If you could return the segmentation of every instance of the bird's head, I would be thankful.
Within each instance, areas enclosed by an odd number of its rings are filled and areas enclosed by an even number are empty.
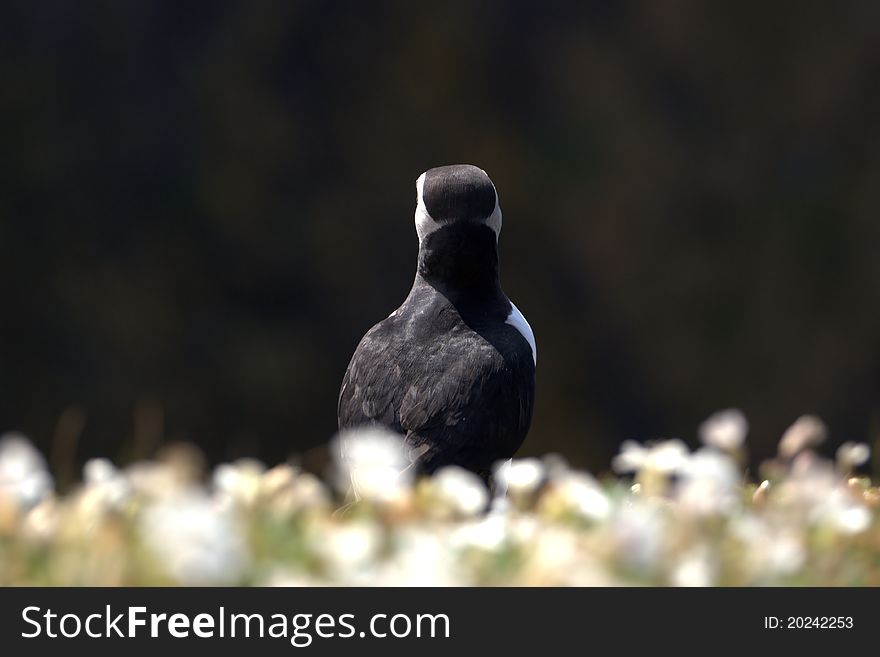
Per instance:
[[[497,192],[493,183],[485,171],[473,165],[461,164],[433,168],[421,174],[416,182],[417,196],[417,204],[415,212],[415,224],[420,243],[430,234],[445,226],[462,222],[485,225],[493,230],[497,239],[501,229],[502,217]]]

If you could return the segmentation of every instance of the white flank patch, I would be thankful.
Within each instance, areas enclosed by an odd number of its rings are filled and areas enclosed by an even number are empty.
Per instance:
[[[514,327],[520,332],[530,345],[535,363],[536,364],[537,359],[536,344],[533,332],[529,324],[523,315],[511,301],[511,311],[505,322]]]

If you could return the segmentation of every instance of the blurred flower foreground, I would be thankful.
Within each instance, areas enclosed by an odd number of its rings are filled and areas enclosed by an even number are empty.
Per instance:
[[[560,456],[519,459],[498,466],[492,495],[476,475],[449,467],[428,478],[415,478],[407,467],[407,453],[395,435],[376,429],[340,434],[334,441],[335,468],[325,481],[288,463],[271,468],[250,459],[222,465],[206,476],[197,451],[184,445],[169,447],[154,460],[119,468],[100,458],[85,464],[81,483],[62,496],[57,493],[43,457],[20,433],[0,437],[0,585],[575,585],[650,585],[693,586],[756,585],[880,585],[880,490],[855,472],[871,458],[867,444],[844,443],[832,462],[812,450],[826,437],[822,421],[808,415],[798,419],[781,438],[777,456],[763,465],[756,479],[743,472],[747,419],[737,410],[727,410],[710,417],[699,429],[702,447],[691,452],[682,441],[625,442],[612,465],[618,476],[601,480],[570,468]]]

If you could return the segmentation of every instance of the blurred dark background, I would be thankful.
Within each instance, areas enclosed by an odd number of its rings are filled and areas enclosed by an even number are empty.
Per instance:
[[[697,424],[714,410],[740,406],[750,419],[752,457],[769,456],[781,432],[802,412],[818,413],[829,424],[833,441],[871,439],[880,432],[880,2],[859,2],[494,2],[56,2],[4,3],[0,13],[0,430],[21,429],[55,457],[142,456],[168,440],[191,439],[215,459],[253,454],[273,463],[292,451],[311,454],[334,433],[338,385],[361,334],[399,305],[412,283],[417,245],[412,219],[415,177],[431,166],[468,161],[487,169],[498,187],[505,216],[502,244],[503,283],[536,332],[539,350],[537,410],[523,454],[560,451],[576,464],[601,472],[622,440],[678,436],[694,443]]]

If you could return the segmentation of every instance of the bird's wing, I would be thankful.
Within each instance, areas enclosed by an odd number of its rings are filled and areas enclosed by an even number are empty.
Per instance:
[[[472,469],[488,468],[497,459],[509,457],[522,443],[531,421],[534,389],[534,363],[527,347],[503,358],[491,345],[474,336],[473,340],[457,343],[456,352],[432,358],[434,367],[418,377],[410,377],[409,385],[402,398],[399,413],[399,422],[411,445],[422,450],[421,460],[428,470],[433,470],[433,464],[456,463]]]
[[[382,424],[404,435],[423,468],[429,471],[448,463],[455,463],[474,470],[489,468],[495,460],[510,457],[520,446],[528,430],[532,415],[535,365],[529,345],[513,327],[508,326],[495,338],[495,345],[473,332],[443,333],[446,339],[408,341],[389,318],[369,331],[356,349],[343,380],[338,406],[339,428],[345,428],[374,423]]]
[[[386,320],[374,326],[362,339],[353,355],[343,379],[338,404],[338,422],[341,429],[375,422],[400,431],[396,413],[401,395],[400,368],[395,365],[400,347],[389,331]]]

